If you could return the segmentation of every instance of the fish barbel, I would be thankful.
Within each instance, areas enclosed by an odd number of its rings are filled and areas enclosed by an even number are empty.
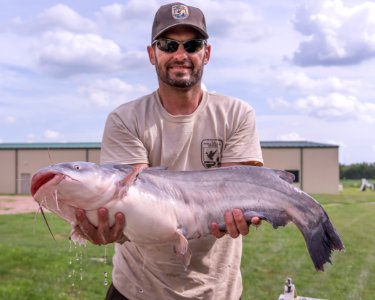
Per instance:
[[[294,178],[292,174],[284,171],[250,166],[236,166],[210,169],[199,171],[172,171],[162,168],[148,168],[141,170],[125,164],[97,164],[86,162],[72,162],[52,165],[42,169],[33,175],[31,185],[32,196],[40,204],[75,226],[76,221],[75,208],[85,209],[88,218],[94,225],[98,224],[97,208],[104,207],[108,209],[110,225],[114,224],[114,213],[123,212],[126,218],[125,235],[130,241],[139,245],[166,242],[173,244],[176,255],[180,256],[185,265],[189,264],[191,255],[188,245],[190,239],[196,239],[210,234],[210,224],[215,221],[221,229],[225,229],[224,212],[238,207],[243,210],[245,218],[249,222],[254,215],[272,224],[274,228],[293,222],[303,235],[310,255],[316,269],[323,271],[325,263],[331,262],[331,253],[335,250],[343,250],[344,246],[323,207],[309,195],[292,185]]]

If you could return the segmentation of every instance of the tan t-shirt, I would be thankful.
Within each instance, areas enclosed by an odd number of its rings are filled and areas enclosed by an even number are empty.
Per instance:
[[[173,116],[166,111],[161,104],[158,93],[154,92],[137,100],[121,105],[110,114],[107,120],[102,141],[101,162],[123,163],[127,164],[146,163],[152,166],[164,166],[174,170],[198,170],[218,166],[222,163],[231,162],[263,162],[260,145],[255,124],[255,114],[251,106],[240,100],[213,93],[204,92],[201,102],[195,112],[190,115]],[[227,236],[220,239],[210,236],[196,240],[189,240],[189,247],[192,253],[191,262],[187,270],[176,256],[170,243],[146,246],[137,246],[133,243],[115,244],[115,254],[113,260],[113,284],[123,295],[130,299],[161,299],[165,300],[192,299],[239,299],[242,292],[240,266],[242,250],[242,238],[233,239]]]

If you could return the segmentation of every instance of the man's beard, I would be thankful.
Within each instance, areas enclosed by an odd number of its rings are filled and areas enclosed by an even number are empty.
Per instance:
[[[171,78],[170,74],[168,70],[168,66],[166,66],[166,70],[165,73],[158,63],[156,65],[156,70],[159,80],[170,86],[180,88],[188,88],[193,86],[200,82],[203,74],[203,67],[198,69],[194,69],[194,65],[190,62],[174,62],[169,65],[178,65],[182,66],[188,64],[186,65],[193,66],[191,75],[187,78],[182,78],[185,76],[185,72],[184,74],[175,73],[174,78]]]

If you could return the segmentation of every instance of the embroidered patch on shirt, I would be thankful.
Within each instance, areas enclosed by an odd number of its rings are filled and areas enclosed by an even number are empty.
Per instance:
[[[201,159],[202,163],[205,168],[217,167],[220,166],[222,149],[223,147],[223,141],[219,139],[203,139],[201,145]]]

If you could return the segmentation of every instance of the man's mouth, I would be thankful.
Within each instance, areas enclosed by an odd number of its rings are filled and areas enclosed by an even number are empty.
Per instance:
[[[187,65],[172,65],[168,67],[169,69],[184,70],[188,70],[192,69],[192,67]]]
[[[193,64],[191,62],[185,61],[174,61],[167,65],[167,68],[176,69],[193,69]]]

